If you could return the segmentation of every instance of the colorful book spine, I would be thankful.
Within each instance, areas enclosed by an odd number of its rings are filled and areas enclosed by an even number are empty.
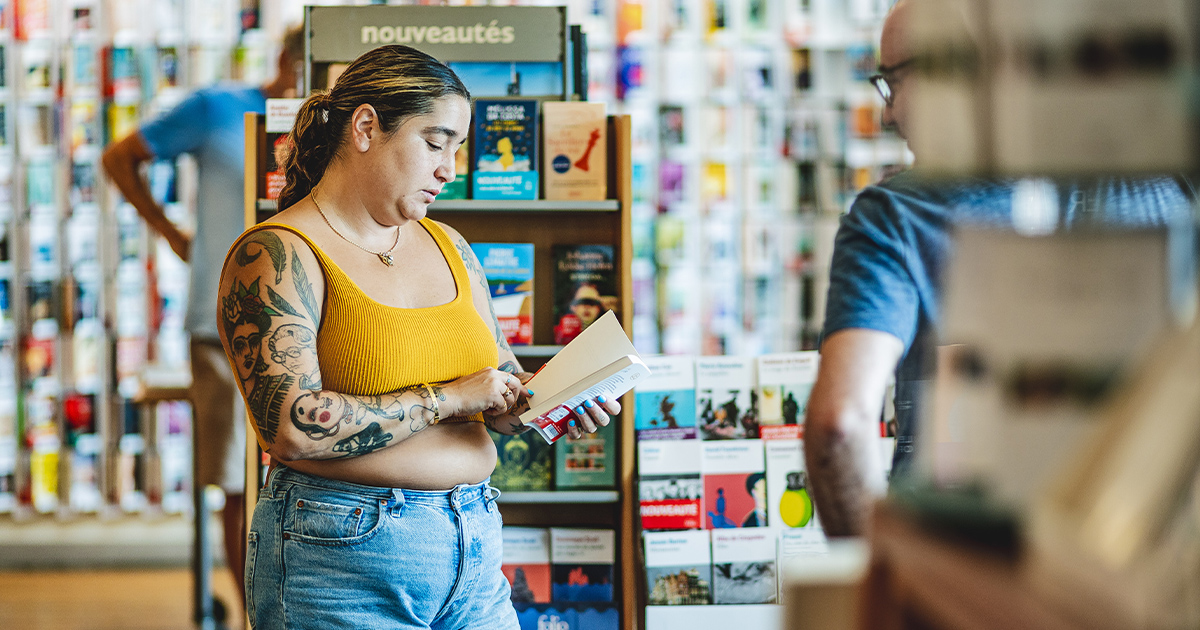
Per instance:
[[[765,526],[767,517],[767,503],[764,463],[764,453],[762,440],[749,440],[701,442],[701,469],[705,501],[705,529],[718,529]]]
[[[634,415],[637,440],[668,440],[691,439],[696,437],[696,415],[695,362],[692,356],[651,356],[642,358],[650,370],[649,378],[636,388]]]
[[[530,200],[538,198],[539,180],[536,168],[538,161],[537,151],[538,145],[537,100],[511,100],[479,99],[475,101],[474,152],[474,170],[471,175],[473,198],[495,200],[511,199]]]
[[[646,573],[647,601],[649,605],[704,605],[712,602],[712,559],[710,541],[710,532],[704,530],[671,532],[645,532],[643,536]]]
[[[763,528],[752,529],[714,530],[712,534],[713,584],[713,604],[765,604],[774,603],[778,600],[776,532]]]
[[[545,528],[513,527],[506,526],[502,530],[503,549],[502,570],[512,589],[511,599],[514,604],[550,603],[551,597],[550,531]]]
[[[803,424],[809,396],[816,380],[819,358],[819,354],[815,351],[763,355],[758,358],[759,405],[760,434],[763,439],[803,439]]]
[[[638,443],[639,497],[642,529],[650,530],[703,529],[703,487],[700,474],[700,440],[652,440]]]
[[[615,558],[615,531],[610,529],[571,529],[551,528],[552,600],[556,602],[613,602],[613,569]]]
[[[598,245],[556,245],[553,250],[555,265],[554,290],[554,336],[556,344],[567,344],[606,312],[612,310],[620,318],[619,300],[617,296],[613,246]]]
[[[543,105],[544,173],[544,197],[551,200],[601,200],[606,198],[607,176],[606,136],[607,123],[604,103],[547,101]]]
[[[613,488],[617,477],[615,471],[617,443],[616,431],[617,419],[610,417],[609,424],[599,428],[595,433],[584,433],[579,440],[560,440],[556,443],[555,466],[555,487],[559,490]]]
[[[814,506],[808,486],[807,474],[805,468],[802,440],[764,440],[767,483],[768,511],[768,526],[779,529],[802,528],[814,528],[819,527],[814,516]]]
[[[696,360],[696,407],[701,438],[708,440],[758,438],[757,406],[755,386],[755,363],[753,359],[740,357],[703,357]]]
[[[511,345],[528,345],[532,343],[533,333],[532,313],[533,309],[534,245],[529,243],[504,244],[496,243],[474,243],[472,247],[483,268],[490,289],[493,308],[507,342]]]

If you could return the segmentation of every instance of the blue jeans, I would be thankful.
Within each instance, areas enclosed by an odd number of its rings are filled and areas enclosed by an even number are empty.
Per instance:
[[[273,470],[254,513],[248,539],[245,579],[246,599],[251,627],[259,630],[334,629],[514,629],[519,626],[510,598],[510,588],[501,571],[502,554],[501,519],[495,500],[500,492],[486,483],[460,485],[449,491],[420,491],[366,486],[317,477],[280,466]]]

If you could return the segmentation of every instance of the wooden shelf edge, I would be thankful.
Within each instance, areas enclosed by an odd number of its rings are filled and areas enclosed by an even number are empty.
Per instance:
[[[525,504],[616,503],[619,499],[619,493],[614,490],[599,490],[595,491],[515,491],[503,492],[497,500],[498,503]]]
[[[539,200],[473,200],[448,200],[436,201],[428,207],[430,211],[498,212],[554,212],[558,211],[581,212],[615,212],[620,210],[620,202],[614,199],[595,201],[561,201]]]

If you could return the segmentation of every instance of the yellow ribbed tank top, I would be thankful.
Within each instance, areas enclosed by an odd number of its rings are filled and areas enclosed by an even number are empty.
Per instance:
[[[470,280],[464,263],[444,230],[429,218],[418,222],[433,237],[452,272],[457,291],[456,297],[446,304],[422,308],[401,308],[384,305],[370,298],[306,235],[294,227],[277,223],[261,223],[246,231],[230,249],[231,254],[246,236],[266,228],[285,230],[301,238],[317,256],[325,278],[324,315],[317,334],[317,350],[323,389],[354,395],[379,395],[417,384],[447,382],[472,373],[484,367],[498,366],[498,348],[492,332],[473,306]],[[476,414],[471,420],[482,421],[482,414]]]

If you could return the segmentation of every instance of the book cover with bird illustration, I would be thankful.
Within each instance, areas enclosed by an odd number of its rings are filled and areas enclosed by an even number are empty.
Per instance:
[[[561,102],[547,101],[542,105],[544,149],[543,155],[544,197],[550,200],[602,200],[606,198],[607,172],[605,103],[599,102]]]
[[[538,163],[538,131],[537,118],[538,104],[535,100],[501,99],[476,99],[474,113],[472,192],[473,199],[498,200],[510,199],[531,200],[538,198],[539,182],[537,167]]]
[[[637,440],[668,440],[691,439],[696,437],[696,399],[694,358],[690,356],[653,356],[642,358],[650,371],[650,376],[635,389],[635,406],[634,415]]]

